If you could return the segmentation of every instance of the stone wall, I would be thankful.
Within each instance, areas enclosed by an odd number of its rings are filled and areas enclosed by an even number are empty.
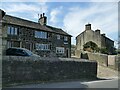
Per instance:
[[[115,65],[116,55],[108,55],[108,65]]]
[[[68,80],[73,80],[87,78],[91,78],[89,79],[96,78],[97,76],[97,62],[93,61],[77,59],[67,58],[46,58],[22,57],[12,57],[7,56],[3,57],[3,74],[2,81],[3,79],[3,84],[11,83],[24,82],[42,81],[51,81]]]
[[[78,58],[80,58],[81,52],[80,50],[75,50],[75,56]]]
[[[115,63],[114,68],[119,71],[120,71],[120,56],[116,56],[115,59]]]
[[[88,55],[89,60],[95,60],[99,63],[98,64],[105,66],[108,66],[108,55],[102,54],[97,53],[99,54],[96,53],[87,53]]]
[[[0,21],[0,90],[2,87],[2,23]]]
[[[99,65],[100,63],[100,65],[108,67],[116,70],[120,71],[120,56],[114,55],[109,55],[97,53],[90,53],[86,52],[88,53],[80,53],[80,57],[81,59],[85,59],[94,60],[98,62]]]

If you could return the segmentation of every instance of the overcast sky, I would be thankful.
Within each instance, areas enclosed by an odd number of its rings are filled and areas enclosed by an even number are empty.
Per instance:
[[[62,0],[62,2],[55,2],[55,0],[51,0],[53,1],[51,2],[47,0],[31,0],[25,1],[27,0],[22,0],[16,1],[18,0],[11,0],[9,3],[9,0],[4,0],[4,2],[1,2],[0,6],[1,10],[2,8],[6,13],[7,14],[25,19],[33,21],[38,22],[38,14],[45,13],[45,14],[47,17],[47,24],[53,26],[61,28],[68,33],[73,36],[72,39],[72,44],[76,44],[75,37],[79,34],[85,30],[85,24],[90,23],[92,24],[92,30],[100,29],[101,31],[101,33],[105,33],[107,37],[108,37],[115,41],[118,40],[118,0],[99,0],[99,2],[96,2],[96,0],[86,0],[86,3],[85,0],[69,0],[65,2],[65,0]],[[105,1],[107,2],[104,2]]]

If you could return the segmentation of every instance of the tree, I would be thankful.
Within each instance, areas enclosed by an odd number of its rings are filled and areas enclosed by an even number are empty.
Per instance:
[[[83,49],[84,51],[95,52],[99,52],[99,48],[98,48],[97,44],[91,41],[87,42],[87,43],[83,45]]]
[[[108,54],[108,49],[106,48],[102,48],[101,47],[100,52],[104,54]]]

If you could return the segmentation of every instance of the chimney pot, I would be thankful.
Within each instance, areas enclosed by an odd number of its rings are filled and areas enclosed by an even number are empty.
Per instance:
[[[45,14],[46,13],[43,13],[43,18]]]
[[[40,18],[42,18],[42,14],[40,14]]]

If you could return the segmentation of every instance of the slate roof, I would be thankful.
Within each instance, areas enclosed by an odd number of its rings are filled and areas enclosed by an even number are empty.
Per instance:
[[[53,26],[44,25],[40,25],[39,23],[27,20],[20,18],[8,15],[5,15],[3,19],[3,23],[16,25],[25,27],[30,28],[31,28],[44,31],[56,33],[64,35],[70,36],[72,35],[70,35],[62,30],[63,29],[52,27]]]
[[[60,28],[58,28],[46,25],[46,27],[50,28],[51,29],[57,33],[65,35],[69,35],[67,33]],[[71,34],[70,36],[72,37]]]

